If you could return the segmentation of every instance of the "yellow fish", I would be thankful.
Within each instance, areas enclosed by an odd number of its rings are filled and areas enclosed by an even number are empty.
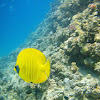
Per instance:
[[[36,49],[32,48],[27,48],[23,50],[19,53],[19,54],[17,58],[16,64],[14,68],[14,71],[17,72],[22,79],[27,82],[32,82],[38,84],[36,83],[41,83],[46,81],[48,78],[50,74],[50,64],[49,60],[46,60],[46,58],[44,54],[40,51]]]

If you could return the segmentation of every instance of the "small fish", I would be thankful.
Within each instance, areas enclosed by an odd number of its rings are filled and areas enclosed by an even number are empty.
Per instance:
[[[45,82],[48,78],[50,74],[50,64],[49,60],[46,60],[46,58],[44,54],[40,51],[36,49],[32,48],[27,48],[23,50],[18,54],[18,55],[15,67],[14,66],[14,71],[18,73],[19,75],[24,81],[29,82],[36,83],[36,84]]]

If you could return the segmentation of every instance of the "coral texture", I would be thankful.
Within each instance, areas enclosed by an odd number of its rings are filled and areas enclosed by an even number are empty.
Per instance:
[[[99,77],[100,71],[100,4],[99,0],[55,0],[51,5],[51,10],[47,16],[39,26],[36,31],[30,34],[30,35],[24,43],[7,57],[0,58],[0,100],[99,100],[100,98],[100,81]],[[38,49],[44,53],[46,57],[50,60],[51,66],[51,73],[49,78],[46,82],[39,84],[26,83],[13,71],[14,65],[15,65],[17,56],[20,51],[24,49],[25,48],[34,48]]]

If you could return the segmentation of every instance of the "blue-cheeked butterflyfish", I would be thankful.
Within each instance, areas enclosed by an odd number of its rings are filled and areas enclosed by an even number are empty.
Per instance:
[[[23,50],[18,54],[18,55],[15,67],[14,66],[14,71],[18,73],[18,74],[24,81],[29,82],[36,83],[36,84],[45,82],[48,78],[50,74],[50,64],[49,60],[47,60],[44,54],[40,51],[36,49],[32,48],[27,48]]]

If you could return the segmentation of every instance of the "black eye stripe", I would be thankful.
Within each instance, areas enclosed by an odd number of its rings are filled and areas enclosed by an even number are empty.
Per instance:
[[[15,67],[18,74],[19,74],[19,66],[17,64]]]

